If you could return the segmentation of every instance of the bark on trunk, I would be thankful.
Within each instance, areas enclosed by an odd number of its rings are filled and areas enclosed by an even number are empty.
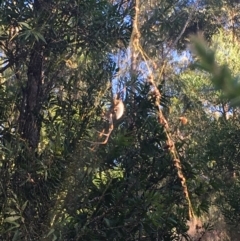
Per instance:
[[[31,54],[29,63],[27,77],[28,75],[27,86],[23,90],[23,97],[20,114],[19,121],[19,130],[20,136],[28,142],[30,147],[34,150],[37,148],[39,142],[41,125],[41,113],[42,87],[42,60],[43,62],[42,53],[42,47],[38,42],[33,49]]]

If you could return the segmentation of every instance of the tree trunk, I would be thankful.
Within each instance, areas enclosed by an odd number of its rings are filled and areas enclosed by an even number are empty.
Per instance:
[[[39,142],[41,125],[41,115],[40,110],[41,112],[42,88],[42,66],[43,62],[42,53],[42,47],[40,43],[36,43],[30,55],[30,60],[28,68],[27,78],[27,86],[23,90],[23,98],[21,106],[19,121],[19,132],[21,137],[27,141],[31,149],[35,150],[37,147]]]

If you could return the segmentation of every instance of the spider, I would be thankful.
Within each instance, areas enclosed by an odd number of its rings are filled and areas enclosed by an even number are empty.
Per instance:
[[[89,142],[96,145],[102,145],[107,143],[112,131],[113,131],[114,128],[113,121],[116,120],[120,119],[123,115],[124,111],[124,105],[122,100],[116,97],[115,97],[112,102],[112,104],[108,111],[105,113],[104,117],[108,122],[108,127],[103,129],[101,132],[97,132],[99,133],[99,137],[105,136],[106,137],[104,141],[100,142],[93,142],[87,141]]]

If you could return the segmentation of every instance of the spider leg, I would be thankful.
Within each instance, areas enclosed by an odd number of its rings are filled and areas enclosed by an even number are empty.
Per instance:
[[[104,130],[102,132],[96,131],[99,133],[99,137],[102,137],[103,135],[107,137],[106,138],[104,141],[100,142],[94,142],[86,140],[86,141],[95,145],[92,149],[93,151],[96,145],[103,145],[107,143],[111,133],[112,132],[114,128],[113,123],[112,114],[110,114],[109,119],[109,126],[108,133],[104,133],[106,129],[102,129]]]
[[[104,131],[102,132],[96,131],[99,133],[99,137],[104,136],[108,136],[108,133],[104,133]]]

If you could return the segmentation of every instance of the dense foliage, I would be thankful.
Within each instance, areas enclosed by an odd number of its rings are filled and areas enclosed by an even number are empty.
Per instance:
[[[0,222],[0,240],[130,240],[237,240],[240,216],[239,205],[240,186],[239,181],[239,102],[240,90],[238,78],[239,67],[239,4],[234,1],[141,0],[117,1],[101,0],[47,1],[43,0],[15,1],[0,1],[0,62]],[[109,119],[111,107],[115,95],[123,101],[125,108],[124,115],[119,119]],[[199,31],[202,37],[190,38]],[[194,44],[194,49],[188,46],[190,39]],[[204,43],[202,36],[208,41]]]

